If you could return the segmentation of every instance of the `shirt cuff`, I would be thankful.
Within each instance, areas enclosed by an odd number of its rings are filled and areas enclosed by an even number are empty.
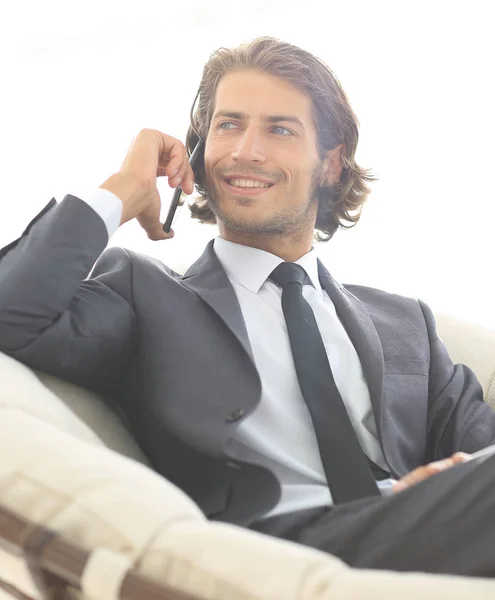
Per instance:
[[[393,495],[394,493],[392,489],[393,485],[397,482],[397,480],[392,478],[390,478],[380,481],[377,482],[377,485],[382,496],[386,496]]]
[[[114,194],[107,189],[97,188],[87,193],[77,196],[95,211],[103,221],[107,230],[109,239],[117,230],[120,225],[122,214],[122,201]]]

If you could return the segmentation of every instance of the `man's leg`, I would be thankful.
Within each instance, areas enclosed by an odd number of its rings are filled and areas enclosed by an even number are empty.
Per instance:
[[[417,571],[463,575],[495,577],[495,455],[478,464],[473,461],[453,467],[397,494],[381,498],[370,498],[340,505],[327,509],[315,509],[272,518],[254,525],[252,529],[325,551],[340,558],[353,567],[407,571]]]

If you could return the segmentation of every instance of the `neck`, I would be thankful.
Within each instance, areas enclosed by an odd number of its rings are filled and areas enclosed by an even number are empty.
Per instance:
[[[287,262],[295,262],[310,251],[312,247],[313,235],[312,231],[302,235],[299,233],[295,236],[274,236],[268,237],[251,233],[235,232],[226,228],[223,224],[219,224],[219,233],[221,237],[229,241],[262,250],[278,256]]]

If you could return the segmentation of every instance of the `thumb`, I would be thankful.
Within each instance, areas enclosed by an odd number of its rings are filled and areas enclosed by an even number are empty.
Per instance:
[[[174,233],[172,229],[167,234],[163,229],[163,225],[159,220],[155,220],[150,228],[147,229],[148,238],[154,241],[158,241],[162,240],[174,238]]]
[[[169,233],[164,232],[159,217],[159,211],[158,207],[150,207],[138,215],[137,219],[141,226],[146,232],[149,239],[156,241],[168,239],[172,238],[175,235],[172,229]]]

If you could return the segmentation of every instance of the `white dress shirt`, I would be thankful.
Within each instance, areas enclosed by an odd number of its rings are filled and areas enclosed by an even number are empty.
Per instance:
[[[214,250],[235,290],[244,319],[262,387],[261,399],[257,409],[240,423],[228,447],[229,453],[233,458],[262,465],[270,469],[279,479],[282,491],[280,501],[265,517],[308,508],[332,504],[332,496],[327,484],[310,415],[302,394],[296,374],[286,325],[281,305],[281,289],[267,278],[283,260],[275,255],[258,249],[234,243],[217,236],[214,242]],[[306,272],[312,282],[303,286],[303,295],[312,308],[325,346],[336,384],[342,397],[359,440],[365,454],[384,470],[389,471],[376,435],[376,427],[368,388],[357,353],[338,317],[333,303],[319,282],[316,251],[312,250],[296,261]],[[119,226],[122,208],[121,200],[110,192],[99,188],[81,198],[100,215],[106,226],[110,238]],[[389,493],[394,480],[388,479],[378,483],[383,493]]]

